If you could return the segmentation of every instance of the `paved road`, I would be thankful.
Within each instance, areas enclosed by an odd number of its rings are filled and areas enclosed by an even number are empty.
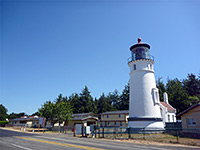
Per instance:
[[[69,135],[61,134],[42,134],[24,133],[18,132],[2,129],[0,129],[0,150],[135,150],[139,149],[150,150],[164,150],[175,149],[186,150],[197,149],[199,148],[186,147],[164,146],[145,145],[122,142],[119,142],[111,140],[104,140],[88,138],[83,138],[73,137]]]

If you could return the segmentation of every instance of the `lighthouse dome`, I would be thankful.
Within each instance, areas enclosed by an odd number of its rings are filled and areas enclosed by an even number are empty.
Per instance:
[[[141,43],[141,38],[138,38],[138,43],[133,45],[133,46],[130,47],[130,50],[132,54],[132,57],[129,58],[128,62],[140,59],[149,59],[154,60],[153,56],[151,56],[149,52],[150,48],[150,45],[143,43]]]

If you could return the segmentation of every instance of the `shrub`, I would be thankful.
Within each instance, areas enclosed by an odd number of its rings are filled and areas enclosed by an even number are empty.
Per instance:
[[[1,127],[5,127],[6,124],[8,124],[8,121],[0,121],[0,125]]]

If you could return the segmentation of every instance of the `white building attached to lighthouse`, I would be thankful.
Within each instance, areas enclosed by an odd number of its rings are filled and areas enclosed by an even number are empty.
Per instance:
[[[130,94],[128,126],[128,127],[135,128],[144,128],[148,129],[149,128],[153,129],[154,128],[163,130],[164,126],[161,115],[160,108],[159,92],[157,88],[156,89],[156,84],[153,66],[154,66],[154,58],[150,55],[149,51],[150,49],[150,45],[142,43],[140,38],[138,38],[138,43],[130,47],[131,55],[131,56],[128,60],[128,65],[130,68]]]

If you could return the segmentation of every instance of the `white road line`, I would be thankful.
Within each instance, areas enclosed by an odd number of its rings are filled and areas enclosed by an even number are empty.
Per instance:
[[[26,150],[34,150],[32,149],[18,145],[11,143],[11,145],[12,145],[19,148]]]
[[[18,145],[12,143],[8,143],[0,140],[0,142],[5,144],[8,145],[12,145],[12,146],[20,148],[26,150],[34,150],[32,149]]]

